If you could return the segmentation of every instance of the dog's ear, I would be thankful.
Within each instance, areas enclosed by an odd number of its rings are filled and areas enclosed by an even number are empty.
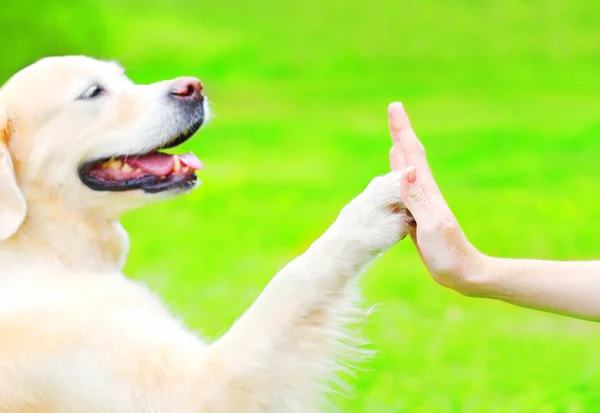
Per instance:
[[[9,142],[13,133],[13,126],[8,113],[0,104],[0,242],[9,238],[15,234],[21,226],[26,216],[26,201],[17,183],[12,158],[9,149]]]

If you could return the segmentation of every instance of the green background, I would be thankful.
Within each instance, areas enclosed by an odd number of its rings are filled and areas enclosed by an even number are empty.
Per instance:
[[[0,9],[1,80],[43,55],[82,54],[118,60],[135,81],[150,82],[186,74],[201,77],[217,117],[184,148],[193,150],[205,163],[203,186],[191,195],[128,214],[123,220],[133,239],[127,274],[148,281],[185,320],[211,338],[219,335],[254,300],[275,272],[298,254],[332,222],[340,208],[378,174],[388,171],[387,103],[402,99],[424,144],[440,186],[472,242],[487,254],[510,257],[589,259],[600,256],[600,139],[600,3],[596,1],[410,1],[304,0],[300,2],[267,1],[61,1],[5,0]],[[435,285],[422,266],[409,240],[392,249],[367,272],[363,283],[367,304],[381,303],[364,332],[380,355],[355,381],[355,397],[339,403],[352,412],[544,412],[600,412],[600,329],[594,324],[508,306],[498,302],[468,298]]]

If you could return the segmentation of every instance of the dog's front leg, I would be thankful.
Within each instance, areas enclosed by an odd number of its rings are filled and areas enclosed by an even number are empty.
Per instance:
[[[409,220],[399,194],[400,173],[391,173],[374,179],[362,193],[344,208],[335,222],[304,254],[294,260],[277,274],[257,300],[226,334],[210,348],[205,363],[203,387],[204,412],[317,412],[323,395],[340,369],[339,362],[357,352],[348,338],[344,327],[362,313],[355,305],[358,296],[355,283],[357,274],[374,258],[406,235]]]

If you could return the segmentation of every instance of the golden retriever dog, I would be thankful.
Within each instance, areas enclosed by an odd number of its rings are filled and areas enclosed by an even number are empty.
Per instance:
[[[159,151],[176,146],[190,138],[210,116],[202,85],[196,78],[183,78],[146,85],[133,84],[118,65],[85,57],[48,57],[18,72],[0,90],[0,413],[77,413],[259,413],[318,412],[328,408],[325,402],[347,358],[358,351],[347,333],[347,325],[363,313],[356,305],[358,273],[372,260],[407,234],[409,218],[399,196],[400,173],[392,173],[374,179],[360,195],[346,205],[326,233],[275,276],[256,301],[223,336],[210,344],[185,328],[142,283],[129,280],[122,272],[129,246],[127,234],[117,220],[123,212],[193,190],[197,185],[196,173],[203,165],[194,154],[169,155]]]

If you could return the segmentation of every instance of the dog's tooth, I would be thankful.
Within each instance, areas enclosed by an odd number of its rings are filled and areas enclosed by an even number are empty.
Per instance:
[[[185,173],[189,172],[189,167],[185,167],[181,170]]]
[[[136,168],[135,171],[137,173],[142,173],[143,172],[141,168]]]
[[[114,169],[120,169],[123,165],[121,161],[114,158],[111,158],[106,164],[109,168]]]
[[[122,167],[121,170],[124,172],[128,173],[133,171],[133,168],[129,165],[125,163]]]
[[[176,155],[174,155],[174,164],[173,171],[178,172],[181,168],[181,163],[179,157]]]

